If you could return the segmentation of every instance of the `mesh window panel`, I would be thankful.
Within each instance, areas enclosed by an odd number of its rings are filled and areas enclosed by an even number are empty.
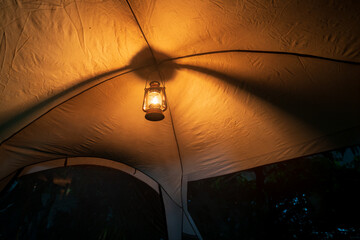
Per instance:
[[[190,182],[188,186],[188,208],[204,239],[334,239],[360,239],[360,196],[359,192],[360,180],[360,148],[357,146],[339,150],[264,166],[228,175]]]
[[[96,166],[72,166],[65,168],[56,168],[23,176],[14,182],[7,192],[2,193],[0,201],[0,239],[95,239],[99,240],[110,239],[167,239],[166,225],[163,207],[159,194],[146,184],[132,176],[114,169]]]

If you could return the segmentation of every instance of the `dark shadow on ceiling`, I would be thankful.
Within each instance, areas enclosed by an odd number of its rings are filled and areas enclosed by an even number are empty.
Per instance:
[[[134,72],[138,76],[145,81],[151,76],[160,72],[165,73],[160,76],[162,81],[167,81],[168,79],[164,77],[172,78],[175,73],[175,68],[170,68],[159,65],[153,57],[149,48],[143,48],[132,58],[129,65],[104,73],[100,74],[96,77],[90,78],[58,93],[43,101],[27,109],[15,117],[8,120],[0,126],[0,136],[4,136],[9,135],[8,131],[21,125],[25,122],[29,122],[14,133],[7,137],[6,136],[2,142],[0,139],[0,144],[1,144],[15,135],[27,126],[61,104],[103,83],[130,72]],[[167,55],[160,52],[156,52],[156,55],[166,59],[170,59]],[[32,117],[37,113],[41,114],[35,118]],[[50,109],[46,109],[50,106]]]
[[[31,107],[21,113],[15,117],[8,120],[0,126],[0,136],[5,136],[9,134],[8,131],[25,122],[29,122],[24,127],[7,137],[6,136],[2,142],[0,139],[0,144],[1,144],[15,135],[27,126],[61,104],[103,83],[130,72],[134,72],[138,76],[145,81],[152,77],[155,73],[157,78],[161,71],[160,77],[163,82],[173,78],[175,74],[175,68],[166,66],[158,64],[152,55],[151,51],[145,47],[136,54],[131,60],[129,65],[124,67],[113,70],[88,79],[73,86]],[[163,59],[170,59],[167,55],[160,52],[156,52],[156,56],[159,56]],[[33,117],[36,113],[41,115],[33,119]],[[48,106],[52,106],[48,110]]]
[[[10,129],[22,122],[29,121],[29,124],[44,115],[52,109],[84,92],[116,77],[132,72],[145,81],[149,79],[149,76],[155,73],[160,77],[162,81],[171,81],[174,77],[177,69],[186,69],[215,77],[257,97],[277,107],[286,113],[293,116],[314,130],[322,132],[327,129],[327,124],[315,119],[322,119],[324,114],[328,116],[339,113],[333,111],[331,104],[320,109],[316,108],[316,103],[311,99],[304,97],[300,92],[296,95],[291,95],[282,89],[280,89],[268,82],[262,82],[261,84],[257,81],[250,79],[242,79],[237,76],[232,76],[215,70],[197,66],[182,64],[176,64],[170,57],[163,53],[152,49],[153,53],[147,48],[142,48],[131,60],[129,65],[106,73],[104,73],[73,86],[28,109],[16,117],[4,123],[0,128],[0,135],[5,135],[7,129]],[[30,119],[36,112],[40,113],[42,111],[47,111],[34,119]],[[158,63],[153,56],[157,56],[160,59],[166,59]],[[4,142],[22,130],[25,126],[14,134],[2,142]],[[47,106],[55,105],[51,109],[45,110]],[[286,95],[286,101],[281,97]],[[142,66],[135,68],[133,66]]]
[[[7,140],[39,118],[58,106],[67,101],[88,90],[92,89],[100,84],[110,80],[114,78],[136,70],[142,67],[133,69],[128,66],[122,68],[116,69],[106,73],[104,73],[77,84],[59,93],[54,95],[47,99],[29,108],[20,114],[15,117],[10,119],[0,126],[0,136],[7,136],[7,130],[12,128],[19,124],[26,119],[31,122],[13,134],[0,143],[1,144]],[[36,113],[39,113],[44,112],[42,111],[46,111],[34,119],[30,118]],[[55,106],[47,110],[47,107],[53,105]]]
[[[176,65],[172,64],[171,62],[167,62],[167,64],[162,64],[157,62],[153,55],[160,59],[171,59],[169,56],[161,52],[152,49],[152,53],[148,48],[144,48],[136,54],[132,59],[129,66],[137,65],[144,66],[148,66],[145,68],[143,68],[133,72],[142,79],[145,80],[149,80],[150,77],[155,74],[158,78],[160,73],[161,81],[168,81],[174,78],[176,70]]]
[[[142,79],[147,80],[152,73],[159,72],[162,81],[172,81],[176,73],[176,69],[186,69],[214,77],[246,92],[272,105],[301,122],[313,131],[324,133],[328,133],[328,129],[337,124],[341,124],[342,117],[337,116],[340,114],[345,116],[346,112],[338,112],[334,111],[334,99],[332,94],[335,89],[327,89],[327,84],[324,83],[323,92],[314,92],[311,85],[304,87],[294,94],[294,91],[291,92],[279,87],[272,82],[261,81],[261,83],[256,79],[241,78],[241,76],[235,76],[227,74],[211,69],[199,66],[195,66],[186,64],[177,64],[174,60],[190,57],[201,56],[207,54],[218,54],[231,52],[238,53],[255,53],[281,55],[290,55],[296,57],[313,58],[324,61],[337,62],[340,64],[359,64],[340,60],[300,54],[283,52],[245,51],[240,50],[236,51],[223,51],[200,54],[196,54],[173,59],[165,54],[156,50],[152,49],[152,54],[148,48],[144,48],[139,53],[134,56],[132,62],[150,66],[137,71],[136,74]],[[353,104],[350,99],[340,99],[341,104]],[[360,87],[358,83],[351,81],[346,84],[352,84],[356,87]],[[157,62],[153,55],[165,60]],[[331,141],[336,143],[336,138]],[[336,106],[337,111],[340,106]]]
[[[332,103],[334,102],[334,96],[330,94],[324,94],[318,91],[318,95],[322,94],[325,98],[319,98],[314,92],[311,96],[315,98],[308,98],[308,92],[313,92],[313,89],[304,89],[309,91],[299,90],[298,95],[293,92],[288,92],[272,83],[263,81],[261,83],[255,79],[247,79],[236,76],[229,75],[215,70],[197,66],[182,64],[173,64],[173,66],[180,69],[186,69],[214,77],[259,98],[266,102],[275,106],[287,114],[291,115],[314,131],[320,132],[328,134],[329,125],[333,126],[338,123],[341,124],[341,119],[348,118],[346,111],[342,112],[336,112]],[[349,100],[340,99],[337,101],[343,101],[342,104],[349,104],[351,107],[354,103]],[[352,83],[355,87],[359,87],[359,84],[353,81]],[[328,90],[325,85],[322,90],[326,92]],[[332,139],[331,141],[336,143],[336,139]],[[337,111],[340,106],[336,106]],[[342,113],[342,117],[338,115]],[[357,117],[353,115],[349,117]],[[335,91],[333,89],[328,91]],[[358,113],[358,118],[360,117]]]

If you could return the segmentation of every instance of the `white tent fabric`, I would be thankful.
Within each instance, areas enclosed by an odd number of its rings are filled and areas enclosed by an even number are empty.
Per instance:
[[[20,168],[41,162],[68,157],[97,157],[121,162],[145,173],[158,182],[176,204],[186,210],[186,181],[221,175],[275,162],[360,143],[360,14],[360,1],[253,1],[196,1],[190,0],[128,1],[6,0],[1,3],[0,72],[0,179],[5,178]],[[156,79],[165,84],[169,105],[163,121],[151,122],[146,120],[141,109],[145,83]]]

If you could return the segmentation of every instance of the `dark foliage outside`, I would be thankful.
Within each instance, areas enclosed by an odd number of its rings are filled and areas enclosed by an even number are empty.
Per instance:
[[[356,146],[339,150],[264,166],[228,175],[190,182],[188,188],[188,207],[191,214],[204,239],[313,239],[317,240],[330,239],[360,239],[360,194],[358,194],[360,183],[360,147]]]
[[[360,147],[356,146],[303,158],[286,161],[227,175],[188,183],[188,205],[190,212],[204,239],[336,239],[360,239],[360,197],[357,192],[360,181]],[[145,184],[127,174],[109,168],[88,166],[53,169],[25,176],[15,181],[7,192],[3,192],[0,199],[0,240],[8,239],[166,239],[165,219],[159,195]]]
[[[10,189],[6,193],[2,193],[0,200],[0,240],[21,239],[31,240],[44,239],[94,239],[98,240],[111,239],[167,239],[165,218],[160,196],[149,186],[128,174],[109,168],[94,166],[76,166],[72,167],[52,169],[24,176],[14,182]]]

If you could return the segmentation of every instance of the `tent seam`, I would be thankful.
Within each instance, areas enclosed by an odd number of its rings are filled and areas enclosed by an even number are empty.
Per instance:
[[[150,51],[154,61],[156,65],[158,65],[153,51],[150,44],[149,43],[141,26],[133,10],[129,1],[127,0],[126,1],[133,16],[143,37]]]
[[[172,61],[200,56],[216,54],[227,53],[234,53],[238,52],[245,53],[254,53],[277,54],[282,54],[300,57],[305,57],[336,62],[359,65],[360,63],[342,60],[328,58],[311,55],[287,52],[266,51],[250,50],[224,50],[220,51],[216,51],[200,53],[182,56],[181,57],[171,58],[163,60],[158,63],[153,55],[155,64],[151,64],[142,66],[137,68],[130,69],[130,70],[111,77],[92,86],[74,95],[60,103],[51,108],[44,113],[40,115],[20,129],[2,141],[0,142],[0,146],[7,141],[13,137],[38,119],[45,115],[52,110],[66,102],[87,91],[99,85],[115,78],[138,70],[144,68],[149,67],[154,65],[158,66],[164,63]],[[153,54],[152,49],[151,49],[149,44],[149,48]],[[144,35],[145,41],[147,41],[145,37]]]
[[[53,107],[52,107],[32,120],[27,124],[18,130],[2,141],[0,142],[0,146],[12,138],[16,135],[34,122],[42,117],[54,109],[65,103],[78,96],[100,85],[113,79],[124,75],[141,69],[144,68],[151,66],[152,65],[147,65],[131,69],[127,71],[116,75],[106,79],[91,86],[85,89],[66,99]],[[2,126],[3,128],[6,123]],[[42,103],[38,104],[41,105]]]
[[[184,212],[183,205],[184,207],[183,200],[183,176],[184,174],[182,158],[181,156],[180,149],[176,133],[174,125],[174,123],[171,111],[170,104],[171,103],[168,103],[169,107],[169,112],[172,128],[176,144],[181,168],[181,172],[180,189],[180,197],[182,213],[181,219],[182,217],[181,225],[182,233],[183,231],[183,218]]]
[[[181,169],[180,191],[180,199],[182,212],[181,217],[181,229],[183,233],[183,214],[184,216],[183,209],[183,199],[182,195],[183,175],[183,164],[180,152],[179,144],[177,138],[173,120],[171,112],[170,104],[168,102],[169,113],[173,132],[177,148]],[[127,3],[137,24],[146,43],[147,44],[152,56],[159,75],[160,79],[162,79],[162,76],[159,69],[158,68],[159,64],[156,59],[152,48],[146,37],[144,32],[133,10],[129,1],[130,0],[126,0]],[[163,80],[163,84],[165,87],[165,83]],[[167,193],[169,197],[171,196]],[[171,197],[172,201],[175,201],[172,199]]]
[[[177,61],[175,60],[190,58],[200,56],[216,54],[227,53],[234,53],[238,52],[243,53],[260,53],[267,54],[286,55],[290,55],[300,57],[312,58],[329,61],[336,62],[338,62],[350,64],[360,65],[360,62],[356,62],[352,61],[337,59],[325,57],[315,55],[305,54],[293,52],[271,51],[261,50],[250,50],[234,49],[232,50],[226,50],[212,51],[193,54],[187,55],[166,59],[163,60],[159,62],[159,65],[170,61]]]

